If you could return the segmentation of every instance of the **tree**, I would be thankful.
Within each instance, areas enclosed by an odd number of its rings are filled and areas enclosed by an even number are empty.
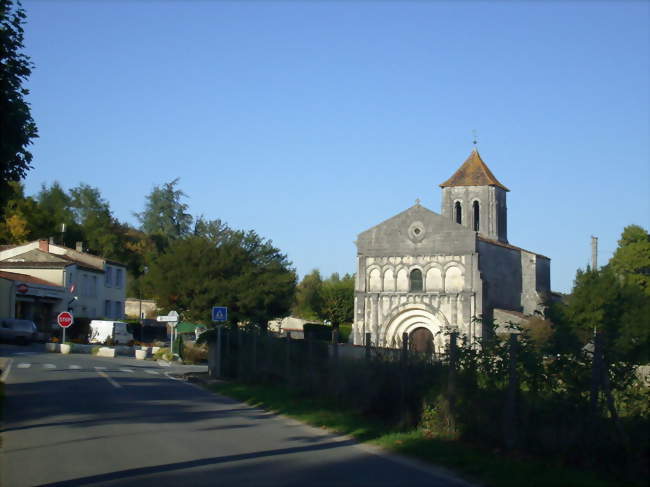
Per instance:
[[[616,251],[608,264],[616,274],[620,276],[631,284],[639,287],[646,295],[650,296],[650,235],[646,230],[637,225],[629,225],[624,230],[618,243],[618,247]]]
[[[142,213],[135,213],[141,224],[141,230],[150,235],[157,235],[164,239],[163,244],[187,236],[190,232],[193,219],[191,215],[187,213],[188,205],[180,201],[187,195],[181,190],[176,188],[180,178],[176,178],[172,181],[161,186],[156,186],[147,197],[145,209]]]
[[[322,306],[322,298],[321,294],[323,282],[319,271],[316,269],[305,275],[296,289],[295,301],[292,312],[295,315],[305,319],[318,319]]]
[[[22,53],[24,36],[23,26],[26,16],[19,1],[15,6],[13,0],[0,0],[0,194],[7,191],[7,182],[18,181],[23,178],[31,167],[32,155],[27,148],[37,136],[37,128],[31,115],[30,106],[24,99],[30,92],[22,86],[31,74],[32,64],[28,56]]]
[[[348,323],[353,321],[354,303],[354,285],[355,281],[354,276],[347,274],[341,279],[337,273],[333,273],[328,280],[323,282],[321,294],[322,306],[319,312],[321,318],[331,321],[333,327],[337,328],[341,323]]]
[[[212,239],[202,235],[193,235],[172,241],[167,249],[149,264],[149,272],[144,280],[148,293],[156,297],[160,306],[166,309],[175,309],[182,313],[185,319],[203,322],[209,322],[211,308],[216,305],[228,306],[230,323],[249,322],[265,326],[269,319],[286,315],[294,298],[295,286],[295,274],[288,259],[269,241],[263,240],[254,232],[228,231],[217,243]]]
[[[650,329],[647,325],[647,318],[650,314],[650,300],[639,287],[620,279],[609,266],[599,270],[587,269],[586,271],[578,270],[572,294],[568,299],[564,312],[565,318],[583,343],[588,342],[596,331],[604,335],[611,359],[635,362],[645,362],[649,359]]]
[[[121,228],[119,224],[112,214],[109,203],[103,199],[99,189],[83,183],[70,190],[70,208],[73,212],[75,221],[81,230],[87,251],[102,256],[115,259],[119,258],[123,244],[120,232]]]

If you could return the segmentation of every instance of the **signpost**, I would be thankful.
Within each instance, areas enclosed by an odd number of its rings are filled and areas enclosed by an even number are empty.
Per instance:
[[[221,377],[221,334],[222,326],[220,326],[220,323],[227,321],[227,307],[216,306],[212,308],[212,321],[218,324],[217,326],[216,363],[216,368],[215,373],[216,377]]]
[[[175,330],[179,320],[179,316],[177,311],[173,310],[174,311],[170,311],[168,315],[157,316],[156,320],[159,322],[164,322],[168,323],[168,325],[172,327],[171,348],[172,355],[174,352]]]
[[[62,311],[64,312],[59,313],[57,317],[57,322],[62,329],[62,343],[65,343],[65,332],[66,328],[67,328],[73,324],[74,320],[73,314],[67,311]]]

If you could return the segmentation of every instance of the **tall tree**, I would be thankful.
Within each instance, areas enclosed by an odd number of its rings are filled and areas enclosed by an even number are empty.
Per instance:
[[[638,286],[646,295],[650,296],[650,235],[645,229],[637,225],[628,225],[624,230],[618,243],[618,247],[616,251],[608,264],[615,273],[631,284]]]
[[[319,313],[322,319],[326,319],[331,321],[333,327],[337,327],[343,323],[349,323],[353,321],[354,299],[354,276],[347,274],[341,279],[337,273],[333,273],[328,280],[323,282],[321,294],[322,306]]]
[[[83,183],[70,190],[70,207],[73,211],[76,223],[81,229],[86,246],[86,250],[96,254],[115,259],[119,258],[123,245],[119,224],[112,214],[109,203],[102,197],[99,189]]]
[[[268,319],[283,316],[287,313],[293,300],[295,288],[295,274],[288,259],[269,241],[264,240],[253,232],[231,232],[217,243],[212,239],[197,234],[172,241],[167,249],[149,264],[149,271],[145,279],[146,293],[156,297],[160,307],[181,311],[185,319],[207,322],[210,318],[211,307],[217,305],[228,306],[231,323],[250,322],[265,326]]]
[[[171,241],[181,238],[189,234],[191,230],[193,218],[187,211],[189,206],[181,201],[187,195],[176,187],[179,181],[179,177],[172,181],[155,187],[147,197],[144,211],[135,215],[141,223],[141,228],[145,233],[162,237],[166,240]]]
[[[37,136],[37,128],[31,114],[30,107],[25,98],[30,92],[22,86],[31,74],[32,64],[28,56],[23,53],[25,13],[19,1],[14,4],[13,0],[0,0],[0,195],[7,191],[7,182],[18,181],[23,178],[31,167],[32,155],[27,148]]]
[[[323,282],[319,271],[315,269],[308,274],[306,274],[296,288],[295,302],[292,312],[295,315],[305,319],[318,319],[322,306],[322,288]]]

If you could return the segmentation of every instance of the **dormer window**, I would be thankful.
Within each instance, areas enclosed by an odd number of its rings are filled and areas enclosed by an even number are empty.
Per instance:
[[[458,200],[455,204],[455,222],[459,224],[462,224],[462,208],[461,204]]]
[[[473,205],[473,227],[474,231],[478,232],[480,229],[480,213],[479,202],[474,200]]]

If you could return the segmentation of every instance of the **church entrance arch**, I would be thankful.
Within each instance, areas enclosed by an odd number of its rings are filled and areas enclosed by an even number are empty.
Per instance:
[[[411,352],[430,354],[434,352],[434,343],[431,331],[423,327],[419,327],[412,331],[409,336],[409,348]]]
[[[447,329],[449,325],[445,316],[437,309],[429,305],[422,303],[409,303],[399,306],[392,310],[391,317],[387,320],[383,336],[383,346],[395,348],[401,347],[403,334],[407,333],[410,341],[413,338],[424,347],[431,345],[432,351],[444,348],[444,341],[443,330]],[[418,332],[412,336],[412,332]]]

